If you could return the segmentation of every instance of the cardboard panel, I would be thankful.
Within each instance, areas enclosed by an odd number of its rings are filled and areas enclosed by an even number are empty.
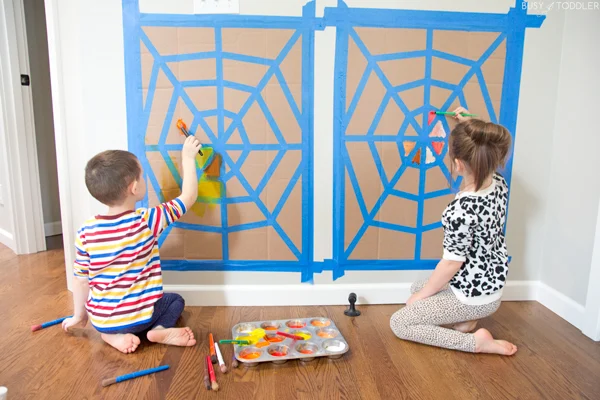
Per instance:
[[[185,231],[177,228],[173,228],[168,234],[161,247],[160,248],[160,254],[161,258],[166,259],[171,259],[180,260],[184,259],[184,253]]]
[[[266,228],[267,232],[267,237],[268,259],[274,261],[294,261],[299,260],[292,252],[286,243],[282,240],[280,235],[277,233],[273,227],[270,226]]]
[[[383,61],[377,62],[392,86],[397,86],[415,81],[425,79],[425,57],[420,57],[418,58],[414,58],[395,60]]]
[[[361,214],[360,208],[358,204],[356,195],[347,172],[345,174],[345,212],[344,219],[345,223],[344,240],[344,250],[348,247],[358,232],[364,221]]]
[[[499,117],[503,81],[505,64],[505,41],[503,41],[501,45],[495,50],[487,61],[483,64],[481,68],[490,97],[497,117]]]
[[[376,55],[421,50],[425,48],[426,42],[426,31],[422,29],[385,28],[368,28],[360,27],[355,29],[361,39],[368,48],[370,53]]]
[[[244,127],[250,143],[257,144],[278,144],[277,139],[258,103],[254,102],[242,120]]]
[[[348,43],[348,65],[346,77],[346,108],[349,107],[354,96],[359,83],[364,73],[367,66],[367,61],[362,53],[352,38],[349,38]]]
[[[191,208],[179,221],[186,223],[210,226],[221,227],[221,204],[211,204],[196,202]]]
[[[482,94],[481,89],[480,83],[476,76],[473,76],[468,82],[465,86],[463,92],[471,113],[475,114],[481,119],[489,122],[490,118],[487,107]]]
[[[268,245],[268,236],[267,227],[254,229],[230,233],[228,234],[229,244],[229,258],[232,260],[269,260]]]
[[[432,77],[433,79],[457,85],[463,78],[469,70],[468,66],[460,64],[450,61],[436,57],[432,57]]]
[[[176,77],[180,82],[198,80],[212,80],[216,79],[216,62],[214,58],[210,59],[188,60],[187,61],[171,62],[166,65],[172,70]]]
[[[179,28],[177,28],[178,48],[179,54],[185,54],[201,52],[215,51],[214,28],[182,27]]]
[[[198,111],[213,110],[217,108],[217,92],[216,87],[189,87],[184,89],[185,93],[187,94]]]
[[[419,190],[419,170],[412,167],[407,167],[401,176],[398,182],[394,187],[394,189],[413,194],[418,194]]]
[[[428,193],[441,190],[448,189],[450,186],[450,184],[443,173],[439,167],[434,167],[427,170],[426,173],[425,192]]]
[[[302,185],[300,179],[294,187],[291,192],[279,215],[276,220],[298,249],[302,249]],[[273,250],[271,246],[270,250],[271,254]],[[271,235],[269,237],[271,241]]]
[[[423,106],[424,104],[424,89],[421,85],[420,87],[418,87],[400,92],[399,95],[402,100],[408,109],[412,111]],[[415,118],[416,122],[420,123],[421,118]]]
[[[246,92],[242,92],[237,90],[225,87],[223,90],[224,108],[227,110],[237,114],[249,98],[250,94]]]
[[[413,201],[395,196],[388,196],[381,206],[380,210],[374,218],[380,221],[403,226],[412,227],[416,227],[416,219],[418,203]]]
[[[402,162],[399,152],[397,143],[391,142],[378,142],[377,147],[382,163],[383,168],[388,181],[390,181],[396,173],[401,166]]]
[[[374,133],[377,135],[386,135],[395,136],[397,135],[404,120],[404,115],[403,113],[395,101],[390,98],[387,103],[380,120],[376,128]]]
[[[346,135],[362,135],[366,134],[381,103],[386,92],[385,88],[374,72],[371,72],[351,120],[346,131]]]
[[[443,239],[444,235],[443,228],[438,228],[438,229],[427,231],[422,234],[421,249],[421,259],[441,259],[443,255]]]
[[[346,144],[349,155],[364,201],[369,212],[375,205],[382,193],[383,189],[379,175],[378,168],[375,163],[367,143],[353,142],[347,142]]]
[[[263,77],[268,69],[268,66],[254,63],[250,63],[225,59],[223,61],[223,79],[226,81],[230,81],[254,87],[256,87]]]
[[[293,96],[299,110],[302,110],[302,103],[301,105],[302,95],[302,38],[299,38],[288,54],[284,59],[280,65],[280,69]]]
[[[273,77],[268,83],[262,93],[263,97],[267,104],[269,110],[284,138],[287,144],[297,144],[302,142],[302,132],[297,120],[286,98],[278,81]]]
[[[364,235],[348,258],[349,260],[374,259],[414,259],[415,236],[414,235],[396,231],[381,229],[374,227],[368,227]]]
[[[173,88],[164,89],[156,89],[154,95],[148,119],[148,126],[146,130],[145,141],[146,144],[157,144],[166,118],[168,117],[169,106],[173,95]]]
[[[184,234],[184,254],[186,259],[193,260],[222,260],[222,239],[221,234],[209,232],[205,232],[190,230],[186,230]]]
[[[453,200],[455,196],[454,194],[450,194],[445,196],[428,199],[424,201],[424,205],[423,224],[426,225],[434,223],[440,221],[442,213],[449,203]]]
[[[260,210],[256,204],[252,202],[247,203],[242,203],[228,204],[227,209],[228,223],[230,227],[245,224],[267,220],[265,216]]]
[[[178,35],[176,27],[142,27],[142,29],[148,37],[160,55],[171,55],[178,54]]]
[[[265,57],[267,50],[267,31],[263,29],[237,28],[224,28],[222,31],[222,48],[223,52],[230,52],[259,57]]]

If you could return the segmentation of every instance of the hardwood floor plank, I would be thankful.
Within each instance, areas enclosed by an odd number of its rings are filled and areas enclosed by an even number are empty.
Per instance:
[[[511,358],[455,352],[403,341],[396,338],[389,327],[389,319],[400,305],[360,306],[362,316],[354,318],[345,317],[342,306],[290,307],[186,307],[179,325],[193,328],[197,341],[196,347],[179,348],[149,343],[145,338],[135,354],[125,355],[106,345],[91,326],[66,334],[57,326],[32,333],[29,326],[70,314],[72,310],[72,299],[66,288],[63,253],[58,250],[20,257],[0,246],[0,382],[9,388],[9,399],[214,399],[315,399],[489,399],[600,399],[600,344],[587,338],[575,328],[536,302],[505,302],[496,314],[480,323],[498,337],[515,342],[520,351]],[[208,333],[212,332],[217,340],[231,337],[231,326],[245,321],[307,317],[324,316],[334,321],[350,345],[350,351],[339,360],[318,359],[310,363],[291,361],[283,365],[265,364],[252,368],[241,366],[224,374],[215,366],[220,393],[205,390],[203,385],[204,358],[208,353]],[[103,388],[99,385],[102,379],[168,363],[171,368],[167,371]],[[231,367],[232,347],[224,344],[221,348],[227,366]]]

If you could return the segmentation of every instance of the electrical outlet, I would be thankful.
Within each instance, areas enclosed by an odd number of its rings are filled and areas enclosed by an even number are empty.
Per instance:
[[[239,0],[194,0],[194,14],[239,14]]]

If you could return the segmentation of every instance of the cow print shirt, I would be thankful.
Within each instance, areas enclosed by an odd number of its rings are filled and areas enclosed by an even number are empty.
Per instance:
[[[505,224],[508,198],[508,187],[504,178],[499,174],[494,174],[491,186],[476,192],[460,192],[444,211],[442,217],[442,222],[444,230],[444,259],[464,262],[460,269],[450,281],[450,285],[457,297],[467,303],[476,304],[478,298],[481,304],[485,297],[491,301],[499,299],[506,280],[508,265],[508,257],[503,229]]]

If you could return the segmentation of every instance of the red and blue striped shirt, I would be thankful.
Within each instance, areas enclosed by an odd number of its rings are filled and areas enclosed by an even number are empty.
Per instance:
[[[186,212],[185,204],[178,198],[149,209],[140,209],[112,216],[97,216],[89,220],[78,230],[76,240],[76,259],[74,265],[74,275],[89,280],[90,292],[86,306],[92,324],[99,332],[108,332],[146,323],[151,319],[155,302],[161,298],[163,291],[159,252],[157,240],[162,231],[169,225],[179,219]]]

